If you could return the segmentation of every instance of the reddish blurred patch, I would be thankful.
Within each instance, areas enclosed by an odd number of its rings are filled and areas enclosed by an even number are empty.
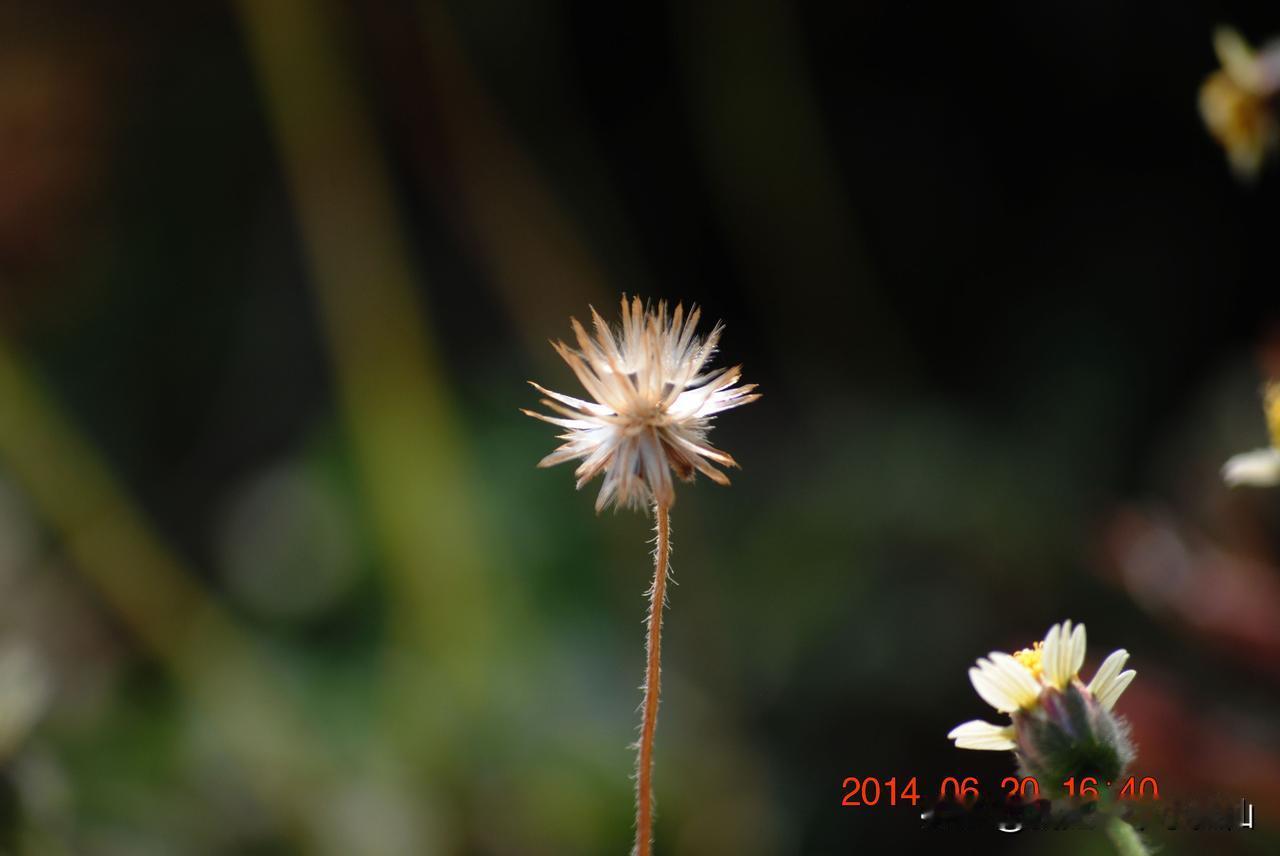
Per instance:
[[[1274,566],[1256,558],[1228,553],[1206,541],[1197,542],[1172,523],[1140,508],[1117,510],[1103,534],[1104,578],[1124,588],[1143,609],[1174,623],[1185,632],[1231,658],[1232,662],[1270,681],[1280,679],[1280,575]],[[1140,675],[1123,697],[1117,708],[1132,724],[1140,755],[1136,772],[1157,777],[1164,797],[1195,797],[1209,794],[1248,799],[1256,804],[1280,805],[1280,732],[1274,717],[1231,709],[1229,700],[1206,704],[1206,692],[1154,667],[1137,664]],[[1255,695],[1253,686],[1241,695]]]
[[[111,112],[115,59],[121,49],[117,35],[98,18],[66,4],[18,4],[0,6],[0,271],[0,309],[9,320],[58,278],[47,276],[50,266],[78,256],[87,211],[105,167],[105,131]]]
[[[1162,800],[1200,798],[1211,795],[1247,799],[1257,805],[1280,805],[1280,752],[1275,751],[1274,724],[1256,718],[1228,715],[1220,709],[1202,710],[1203,704],[1191,699],[1193,692],[1147,669],[1125,693],[1116,709],[1130,721],[1139,756],[1132,773],[1138,776],[1153,776],[1159,781]],[[1249,739],[1250,732],[1260,739]]]
[[[1192,544],[1185,534],[1171,524],[1141,510],[1130,508],[1117,511],[1103,537],[1108,579],[1123,586],[1138,604],[1151,612],[1168,616],[1208,643],[1227,652],[1241,664],[1280,680],[1280,574],[1274,566],[1250,557],[1227,553],[1209,544]]]

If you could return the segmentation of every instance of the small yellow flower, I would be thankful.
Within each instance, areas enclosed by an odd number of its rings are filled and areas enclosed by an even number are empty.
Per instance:
[[[992,652],[969,671],[970,680],[978,694],[999,712],[1010,714],[1037,711],[1046,691],[1062,691],[1070,684],[1079,684],[1079,670],[1083,664],[1086,650],[1086,630],[1083,624],[1073,625],[1069,620],[1051,627],[1043,641],[1012,655],[1001,652]],[[956,727],[947,735],[960,748],[986,750],[1011,750],[1015,748],[1015,729],[1012,724],[1004,726],[973,719]],[[1132,670],[1122,671],[1129,654],[1121,649],[1111,653],[1099,668],[1093,679],[1085,689],[1108,712],[1137,673]]]
[[[1209,132],[1225,149],[1232,168],[1242,178],[1251,179],[1258,173],[1266,157],[1280,139],[1280,128],[1269,100],[1280,86],[1277,70],[1280,66],[1275,48],[1267,48],[1260,54],[1254,51],[1236,31],[1220,27],[1214,34],[1214,47],[1222,67],[1207,78],[1201,88],[1199,100],[1200,112]]]
[[[1273,486],[1280,482],[1280,383],[1269,381],[1264,386],[1262,396],[1265,416],[1271,443],[1269,447],[1239,454],[1230,458],[1222,468],[1222,478],[1231,487],[1242,485],[1255,486]]]

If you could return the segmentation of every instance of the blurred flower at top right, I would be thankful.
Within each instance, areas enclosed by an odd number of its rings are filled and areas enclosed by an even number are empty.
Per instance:
[[[1209,132],[1224,148],[1233,172],[1243,180],[1252,180],[1257,176],[1267,156],[1280,141],[1280,129],[1271,100],[1280,89],[1280,42],[1271,42],[1256,51],[1233,28],[1219,27],[1214,34],[1213,43],[1221,68],[1209,75],[1201,86],[1199,98],[1200,112]]]
[[[1228,459],[1222,468],[1222,478],[1231,487],[1243,485],[1265,487],[1280,484],[1280,382],[1268,381],[1263,388],[1263,404],[1271,445],[1267,447],[1235,455]]]

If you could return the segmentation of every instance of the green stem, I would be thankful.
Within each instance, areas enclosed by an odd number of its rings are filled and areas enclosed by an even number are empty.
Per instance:
[[[1111,817],[1107,824],[1106,831],[1121,856],[1148,856],[1151,852],[1143,842],[1140,836],[1133,826],[1119,817]]]
[[[660,695],[660,670],[662,615],[665,604],[665,588],[669,570],[670,541],[669,506],[658,503],[655,507],[657,538],[654,581],[650,591],[650,606],[647,641],[647,662],[641,734],[638,745],[636,838],[632,856],[652,856],[652,755]]]

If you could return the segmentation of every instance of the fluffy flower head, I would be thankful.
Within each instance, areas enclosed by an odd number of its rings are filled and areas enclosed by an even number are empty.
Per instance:
[[[621,302],[621,325],[613,330],[593,308],[594,337],[575,319],[570,319],[578,348],[557,341],[552,345],[571,368],[592,400],[582,400],[531,384],[546,397],[541,401],[555,416],[524,410],[529,415],[567,430],[557,437],[564,443],[539,463],[543,468],[571,460],[582,461],[575,473],[578,489],[603,472],[604,478],[596,504],[597,512],[610,504],[640,507],[654,503],[669,506],[675,501],[673,475],[690,482],[698,471],[719,484],[728,484],[728,477],[714,465],[737,466],[733,458],[706,442],[712,419],[718,413],[756,400],[755,385],[738,386],[742,367],[708,369],[723,328],[717,324],[704,339],[695,335],[700,310],[694,306],[686,317],[682,304],[669,314],[666,302],[658,302],[656,309],[624,296]]]

